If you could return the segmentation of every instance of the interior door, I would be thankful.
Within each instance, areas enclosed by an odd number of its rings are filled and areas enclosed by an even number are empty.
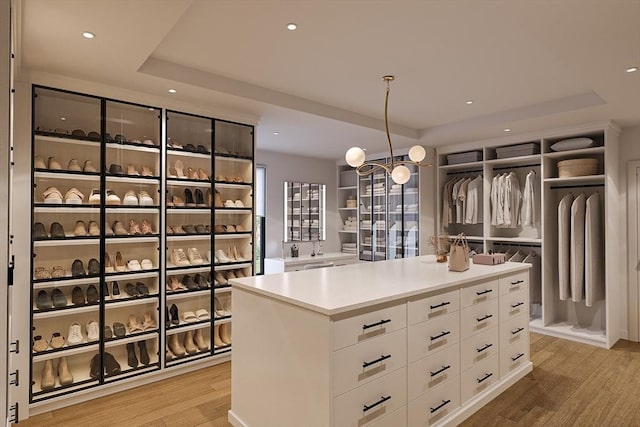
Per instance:
[[[640,229],[640,161],[633,161],[628,163],[627,184],[628,206],[627,219],[628,217],[627,227],[628,269],[627,273],[628,277],[628,293],[629,335],[629,339],[633,341],[640,341]]]

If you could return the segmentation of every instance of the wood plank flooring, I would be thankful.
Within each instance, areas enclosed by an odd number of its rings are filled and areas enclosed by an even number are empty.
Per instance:
[[[611,351],[533,333],[531,333],[531,357],[535,367],[532,372],[466,421],[463,426],[486,427],[495,426],[640,426],[640,344],[621,340]],[[230,362],[213,367],[58,410],[42,414],[20,422],[19,426],[161,426],[212,426],[216,427],[229,426],[226,413],[230,407]]]

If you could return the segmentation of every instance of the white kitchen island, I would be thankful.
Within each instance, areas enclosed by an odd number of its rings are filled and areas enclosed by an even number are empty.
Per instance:
[[[448,272],[446,264],[437,264],[433,255],[413,258],[261,276],[233,280],[233,317],[232,403],[228,420],[236,427],[298,427],[331,426],[335,427],[456,425],[531,371],[528,330],[529,317],[528,264],[508,263],[496,266],[473,265],[465,272]]]

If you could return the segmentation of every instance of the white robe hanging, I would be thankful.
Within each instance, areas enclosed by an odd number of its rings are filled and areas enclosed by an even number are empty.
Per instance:
[[[585,229],[585,305],[591,307],[595,301],[603,299],[605,294],[604,281],[604,263],[602,230],[603,226],[601,219],[600,204],[600,198],[599,193],[594,193],[586,200]]]
[[[522,200],[521,221],[522,225],[527,226],[534,226],[535,222],[535,179],[536,175],[534,171],[530,171],[526,176],[525,180],[525,184],[522,196]]]
[[[560,300],[569,300],[571,297],[570,274],[570,258],[571,218],[571,207],[573,200],[573,196],[569,193],[561,199],[558,205],[558,270],[559,296]]]
[[[584,300],[584,292],[585,284],[584,280],[585,266],[585,217],[586,197],[583,192],[575,198],[572,204],[571,211],[571,215],[570,266],[571,297],[574,302],[579,302]]]

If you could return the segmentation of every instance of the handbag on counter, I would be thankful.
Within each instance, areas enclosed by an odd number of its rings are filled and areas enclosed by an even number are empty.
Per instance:
[[[463,233],[457,235],[450,248],[448,263],[449,271],[461,272],[469,269],[470,262],[469,257],[469,248],[466,237]]]

